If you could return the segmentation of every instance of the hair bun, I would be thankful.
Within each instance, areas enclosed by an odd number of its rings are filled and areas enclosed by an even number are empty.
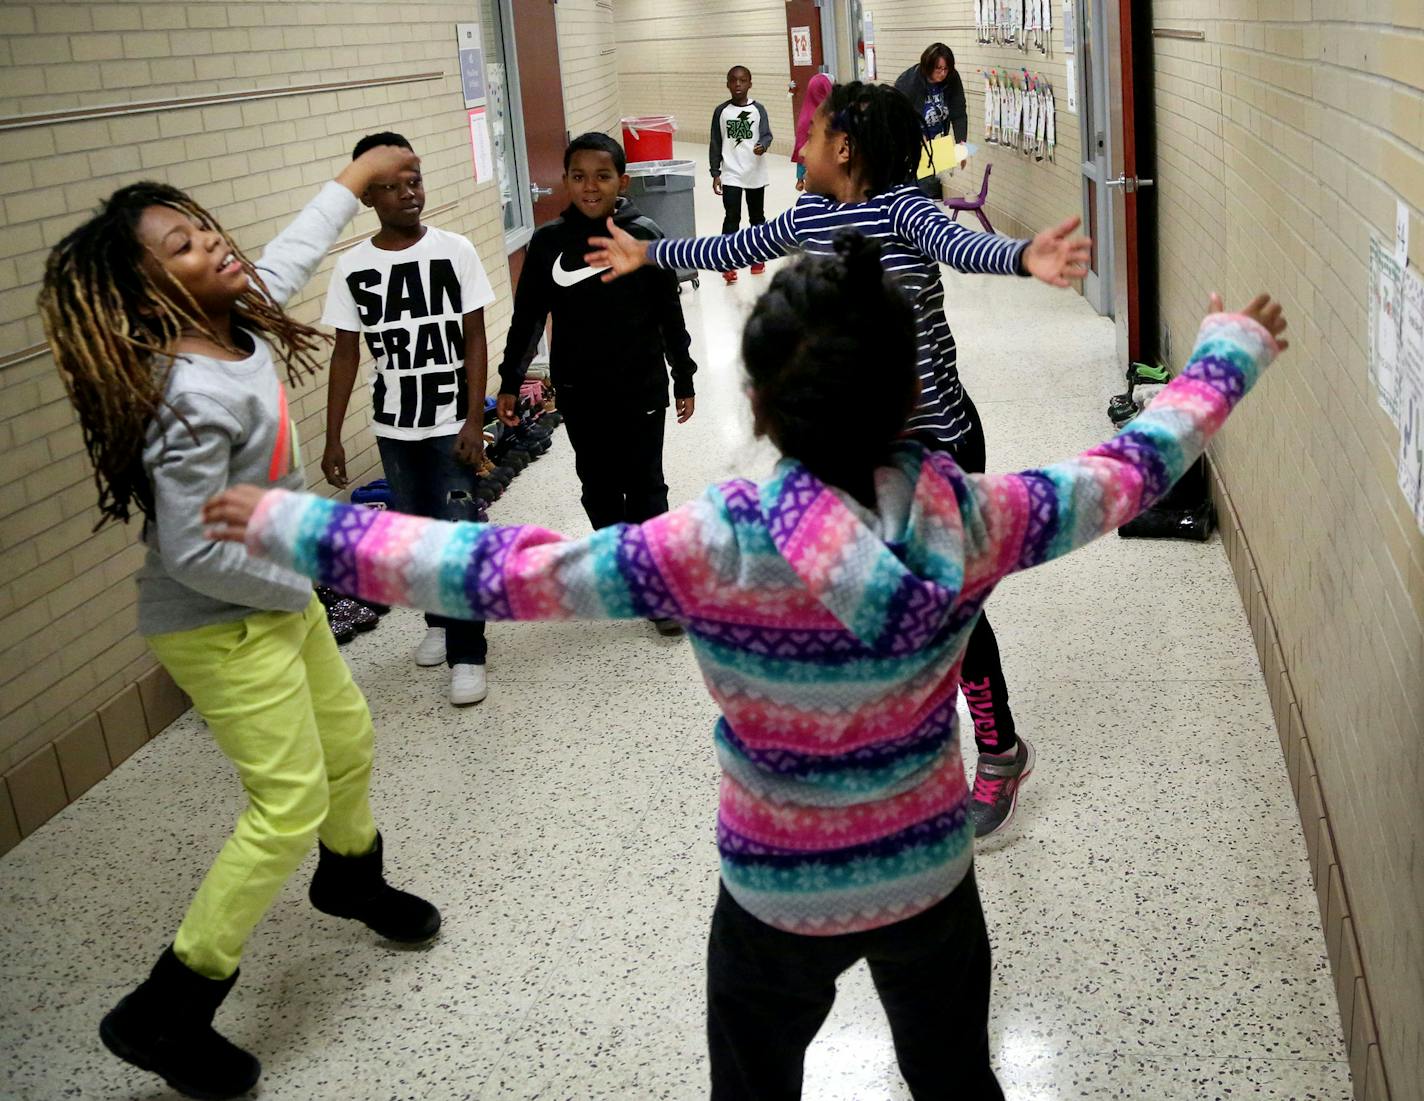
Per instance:
[[[881,261],[881,250],[878,244],[858,232],[851,230],[842,230],[833,238],[833,247],[840,258],[845,271],[845,281],[848,288],[858,293],[878,291],[884,282],[884,271]]]

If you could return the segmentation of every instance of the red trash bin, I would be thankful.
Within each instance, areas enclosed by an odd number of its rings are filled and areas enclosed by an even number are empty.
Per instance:
[[[673,159],[673,136],[677,128],[674,117],[666,115],[621,118],[621,122],[627,162],[666,160]]]

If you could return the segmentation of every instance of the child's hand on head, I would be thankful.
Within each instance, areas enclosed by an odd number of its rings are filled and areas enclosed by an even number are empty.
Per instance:
[[[420,174],[420,160],[411,150],[400,146],[383,145],[371,148],[349,163],[336,178],[337,182],[351,190],[359,197],[374,180],[395,178],[404,173]]]
[[[591,266],[611,269],[600,278],[605,282],[636,271],[647,263],[648,242],[635,238],[616,226],[611,216],[606,220],[611,237],[589,237],[588,242],[594,250],[585,254],[585,262]]]
[[[203,518],[208,538],[219,541],[244,542],[246,535],[247,525],[267,491],[251,485],[236,485],[209,499],[203,507]]]
[[[1289,347],[1288,341],[1282,339],[1282,334],[1286,331],[1287,323],[1281,304],[1272,300],[1268,294],[1260,293],[1238,312],[1266,328],[1276,342],[1279,350],[1284,351]],[[1223,313],[1223,301],[1218,293],[1214,292],[1209,297],[1209,313]]]
[[[1081,236],[1071,236],[1081,223],[1080,217],[1073,217],[1050,229],[1041,232],[1034,237],[1022,256],[1024,271],[1053,286],[1068,287],[1071,280],[1083,279],[1087,275],[1091,249],[1091,239]]]

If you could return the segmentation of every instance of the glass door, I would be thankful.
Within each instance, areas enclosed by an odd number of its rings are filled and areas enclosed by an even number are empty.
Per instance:
[[[486,52],[486,71],[488,82],[488,116],[502,205],[506,252],[513,253],[527,244],[534,227],[518,70],[515,54],[510,0],[480,0],[481,20]]]
[[[1088,274],[1084,282],[1084,295],[1100,314],[1111,317],[1113,310],[1113,239],[1109,190],[1106,185],[1110,177],[1111,158],[1109,116],[1107,98],[1106,44],[1103,0],[1078,0],[1075,6],[1078,51],[1069,64],[1076,62],[1078,69],[1078,109],[1080,117],[1082,193],[1084,230],[1093,241]]]

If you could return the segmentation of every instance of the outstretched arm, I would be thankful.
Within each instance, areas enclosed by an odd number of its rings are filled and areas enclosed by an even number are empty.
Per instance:
[[[371,149],[345,166],[340,174],[323,188],[267,246],[254,266],[275,302],[283,306],[306,284],[345,226],[359,210],[358,199],[374,178],[419,170],[419,161],[410,150],[391,146],[380,146]]]
[[[1279,338],[1287,327],[1280,306],[1262,294],[1238,314],[1223,314],[1219,297],[1212,295],[1213,313],[1204,319],[1193,355],[1182,373],[1151,402],[1150,406],[1112,439],[1066,461],[1045,468],[1012,474],[966,475],[948,459],[934,454],[928,459],[949,482],[958,501],[966,551],[965,594],[970,594],[1012,572],[1045,563],[1121,526],[1161,498],[1203,452],[1208,441],[1286,342]]]
[[[711,237],[646,241],[635,238],[609,221],[610,237],[590,237],[589,242],[592,249],[584,258],[590,266],[609,268],[602,280],[608,281],[635,271],[648,264],[671,269],[729,270],[771,260],[786,254],[796,246],[793,208],[772,221],[744,229],[732,234]]]
[[[896,201],[891,211],[895,230],[929,256],[962,272],[980,274],[1031,275],[1053,286],[1067,287],[1071,281],[1086,276],[1091,243],[1087,237],[1073,236],[1082,219],[1071,218],[1027,241],[971,230],[950,219],[940,206],[921,194],[907,193]]]
[[[407,605],[453,617],[474,619],[687,618],[701,613],[713,597],[695,582],[705,574],[717,534],[724,531],[710,494],[640,525],[616,525],[575,540],[538,527],[446,522],[341,504],[316,496],[244,485],[231,487],[210,499],[201,511],[211,548],[238,551],[226,543],[245,542],[254,568],[286,573],[279,565],[348,593],[384,603]]]

